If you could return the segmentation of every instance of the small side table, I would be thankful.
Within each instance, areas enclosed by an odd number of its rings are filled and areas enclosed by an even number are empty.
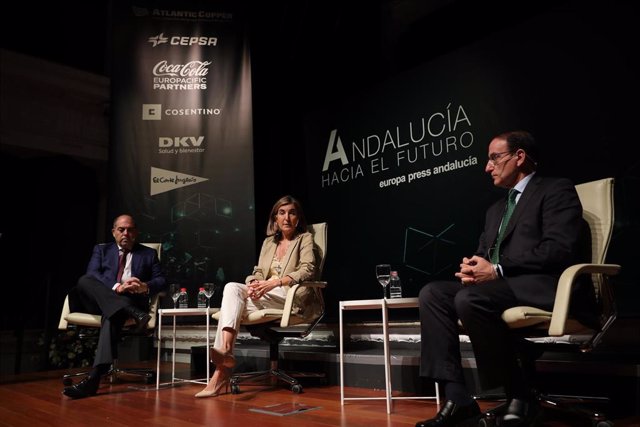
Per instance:
[[[203,384],[207,384],[210,376],[210,365],[208,362],[208,354],[206,357],[206,369],[207,377],[203,379],[190,379],[176,378],[175,373],[176,334],[176,318],[179,316],[205,316],[206,320],[206,347],[208,352],[210,344],[210,323],[211,315],[219,311],[219,308],[180,308],[176,309],[158,309],[158,341],[157,360],[156,383],[156,389],[160,389],[160,374],[161,342],[162,320],[163,316],[169,316],[173,317],[173,330],[172,353],[172,367],[171,382],[162,385],[171,386],[178,382],[182,383],[187,382]]]
[[[435,382],[435,396],[392,396],[391,383],[391,368],[389,346],[388,315],[389,308],[418,308],[418,298],[397,298],[395,299],[381,299],[340,301],[339,306],[339,328],[340,350],[339,358],[340,362],[340,382],[341,404],[342,406],[346,400],[386,400],[387,408],[387,413],[391,413],[392,407],[392,401],[398,399],[434,399],[438,402],[440,401],[438,384]],[[344,397],[344,363],[343,340],[343,311],[348,310],[366,310],[369,309],[381,309],[382,315],[385,376],[385,397]]]

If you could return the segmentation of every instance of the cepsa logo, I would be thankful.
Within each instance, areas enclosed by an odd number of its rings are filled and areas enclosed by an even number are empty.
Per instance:
[[[166,37],[163,32],[155,36],[149,37],[148,42],[152,44],[152,47],[167,43],[174,46],[191,46],[195,45],[202,46],[217,46],[217,37],[195,36],[172,36]]]

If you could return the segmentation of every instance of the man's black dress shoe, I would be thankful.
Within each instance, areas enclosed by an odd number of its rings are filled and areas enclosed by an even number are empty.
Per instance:
[[[450,400],[448,400],[434,418],[426,420],[416,423],[416,427],[453,427],[463,422],[472,420],[479,416],[481,412],[476,400],[467,405],[460,406]]]
[[[137,308],[132,306],[128,306],[125,310],[129,316],[135,320],[136,324],[135,328],[132,330],[136,334],[140,334],[145,330],[148,323],[151,319],[151,317],[148,313],[141,310]]]
[[[538,403],[534,400],[530,400],[512,399],[507,407],[506,411],[498,421],[498,425],[502,427],[527,427],[534,424],[538,411]]]
[[[92,396],[96,394],[99,386],[99,378],[95,379],[89,378],[91,377],[87,377],[76,384],[69,386],[64,388],[63,394],[71,398],[76,399],[84,398]]]

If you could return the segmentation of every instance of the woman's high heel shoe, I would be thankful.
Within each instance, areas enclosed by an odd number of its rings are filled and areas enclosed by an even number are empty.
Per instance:
[[[232,353],[223,353],[218,350],[214,348],[210,348],[210,361],[216,365],[216,367],[221,366],[227,368],[233,368],[236,364],[236,360]]]
[[[230,374],[228,370],[223,367],[218,373],[218,377],[214,380],[212,377],[212,381],[215,381],[215,384],[211,390],[205,389],[195,394],[195,398],[200,398],[213,397],[217,396],[221,394],[225,394],[229,392]]]

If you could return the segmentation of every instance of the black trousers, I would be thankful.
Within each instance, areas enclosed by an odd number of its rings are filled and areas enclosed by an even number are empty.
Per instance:
[[[142,310],[148,310],[148,297],[140,295],[117,294],[92,276],[84,275],[78,281],[77,286],[71,289],[69,293],[69,304],[71,312],[75,311],[101,315],[102,322],[93,366],[104,364],[111,364],[117,357],[117,348],[122,328],[129,315],[123,309],[130,306],[137,307]]]
[[[504,386],[509,395],[509,390],[520,389],[528,383],[528,372],[522,367],[521,360],[522,353],[528,346],[524,339],[511,332],[501,317],[502,312],[506,309],[520,304],[506,282],[501,279],[480,285],[462,286],[460,282],[444,281],[431,282],[422,288],[419,295],[419,309],[421,325],[421,360],[420,375],[437,380],[465,383],[461,361],[459,337],[460,331],[458,320],[462,321],[465,331],[469,335],[476,360],[481,386],[486,389]]]

